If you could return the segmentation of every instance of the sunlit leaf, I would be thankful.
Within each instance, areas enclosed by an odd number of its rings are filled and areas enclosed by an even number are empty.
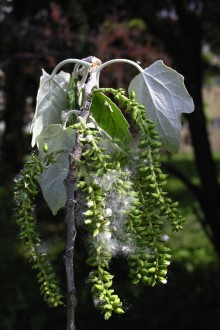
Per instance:
[[[70,74],[62,71],[58,74],[54,75],[53,79],[50,78],[52,77],[43,70],[43,73],[40,79],[40,85],[38,90],[36,108],[35,115],[33,119],[31,127],[32,137],[32,147],[36,144],[36,140],[39,135],[51,124],[57,124],[61,122],[61,112],[68,107],[67,93],[69,90],[70,86],[69,82],[70,78]]]
[[[92,100],[91,112],[94,118],[98,124],[107,134],[113,138],[117,138],[122,142],[128,143],[131,142],[131,136],[129,130],[129,126],[127,121],[123,115],[121,111],[107,96],[102,93],[95,93],[95,94]]]
[[[168,67],[161,61],[156,61],[156,62],[144,70],[144,72],[136,76],[131,82],[129,88],[129,92],[133,91],[135,92],[137,101],[146,107],[147,116],[156,123],[158,132],[162,143],[165,148],[172,153],[177,152],[179,148],[181,124],[180,119],[181,113],[191,113],[194,109],[194,102],[184,86],[184,77],[174,70]]]

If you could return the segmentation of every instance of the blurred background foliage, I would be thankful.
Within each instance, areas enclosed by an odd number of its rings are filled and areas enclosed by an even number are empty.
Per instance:
[[[218,0],[158,0],[140,1],[113,0],[109,2],[82,0],[78,2],[71,0],[54,1],[8,0],[0,0],[0,170],[0,330],[42,330],[51,329],[56,330],[65,328],[65,307],[50,309],[41,299],[34,272],[29,264],[18,237],[18,229],[13,216],[14,209],[13,198],[13,179],[22,167],[26,156],[31,151],[30,144],[29,125],[33,116],[36,94],[42,67],[50,73],[58,62],[67,58],[81,58],[94,55],[103,61],[122,57],[141,62],[142,67],[146,67],[156,60],[161,59],[184,75],[186,85],[195,102],[195,113],[183,119],[187,132],[178,155],[171,156],[163,152],[162,157],[164,169],[170,174],[168,189],[171,196],[180,202],[180,206],[187,219],[184,230],[177,234],[170,233],[170,228],[165,228],[173,254],[173,261],[169,269],[167,284],[152,288],[131,286],[127,274],[126,261],[117,257],[111,265],[115,274],[115,286],[123,300],[128,312],[120,317],[115,317],[106,322],[94,307],[86,281],[89,269],[85,264],[86,252],[83,233],[78,229],[77,245],[75,257],[75,265],[77,296],[77,330],[100,328],[106,329],[121,328],[182,330],[201,329],[217,330],[220,326],[220,202],[219,183],[220,155],[210,142],[210,103],[205,103],[203,90],[205,86],[217,88],[220,74],[220,5]],[[41,196],[39,196],[37,214],[39,228],[56,270],[65,294],[65,279],[63,259],[65,236],[64,210],[60,212],[56,218],[52,217]],[[121,65],[116,65],[102,72],[102,86],[125,87],[136,73],[133,68]],[[213,101],[215,105],[215,124],[220,118],[220,100],[217,96]],[[72,67],[66,67],[71,72]]]

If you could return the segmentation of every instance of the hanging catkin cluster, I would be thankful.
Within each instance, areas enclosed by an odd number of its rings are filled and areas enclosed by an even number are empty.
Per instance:
[[[92,93],[106,92],[110,93],[122,108],[130,114],[138,131],[138,145],[135,156],[135,162],[133,151],[125,150],[122,158],[114,159],[111,153],[116,143],[109,137],[104,136],[108,143],[108,149],[104,145],[101,131],[95,123],[91,115],[87,122],[79,115],[74,114],[74,120],[69,122],[68,128],[75,130],[80,142],[83,146],[82,157],[77,161],[78,169],[77,191],[84,194],[86,201],[86,209],[83,215],[88,234],[89,247],[87,263],[92,268],[87,281],[92,284],[92,292],[95,304],[103,311],[106,320],[114,313],[123,314],[122,303],[113,288],[113,276],[110,271],[110,260],[117,254],[122,254],[127,260],[130,270],[129,274],[133,284],[147,284],[152,286],[159,282],[166,283],[167,267],[170,263],[170,250],[163,238],[163,228],[164,220],[169,220],[174,231],[181,229],[184,220],[177,209],[177,204],[167,197],[167,192],[163,189],[166,184],[167,175],[162,173],[159,157],[159,151],[161,144],[158,139],[158,134],[154,123],[146,117],[146,109],[135,100],[135,95],[132,91],[128,99],[122,89],[117,90],[111,89],[96,89]],[[21,231],[20,236],[24,243],[30,259],[37,270],[42,293],[51,306],[61,305],[61,297],[53,271],[46,258],[46,254],[40,251],[40,238],[36,226],[34,214],[34,199],[37,193],[38,179],[45,166],[55,161],[53,155],[47,155],[43,159],[33,155],[28,161],[20,175],[16,180],[15,197],[18,210],[18,221]]]
[[[89,256],[86,262],[93,268],[88,277],[91,284],[95,304],[104,312],[106,320],[115,312],[119,314],[123,313],[122,304],[119,298],[114,292],[112,285],[113,276],[108,269],[112,257],[117,253],[123,254],[127,259],[133,284],[143,283],[153,286],[158,282],[166,283],[167,267],[170,263],[170,250],[163,238],[162,228],[165,219],[170,221],[174,231],[182,228],[183,219],[176,207],[178,203],[173,203],[164,190],[167,175],[162,173],[159,157],[159,149],[161,144],[158,140],[158,135],[154,123],[146,117],[146,112],[143,106],[136,102],[134,93],[131,93],[130,98],[125,97],[124,90],[102,89],[102,92],[111,92],[120,105],[130,113],[139,131],[138,135],[139,141],[135,162],[138,156],[138,165],[133,173],[132,155],[127,152],[127,162],[130,166],[130,170],[124,166],[124,162],[117,161],[113,162],[109,149],[103,148],[99,131],[86,122],[79,116],[76,124],[71,126],[79,131],[80,141],[85,146],[79,166],[80,168],[77,188],[85,194],[87,209],[84,213],[85,221],[89,234]],[[120,203],[120,213],[114,206],[115,196]],[[113,146],[114,142],[109,141]]]
[[[20,239],[23,241],[25,249],[29,256],[29,260],[33,265],[33,269],[37,269],[37,278],[40,285],[40,290],[45,299],[52,308],[62,304],[61,300],[62,298],[61,293],[60,295],[58,284],[53,269],[49,263],[47,253],[41,249],[41,240],[37,229],[35,215],[35,206],[34,201],[38,191],[38,179],[44,168],[55,161],[53,155],[44,156],[44,159],[37,157],[34,153],[30,158],[29,158],[19,176],[15,180],[15,189],[14,193],[17,210],[17,223],[20,228]]]
[[[28,257],[36,270],[41,292],[49,305],[55,307],[63,303],[54,273],[42,244],[37,228],[34,201],[40,186],[44,199],[54,216],[62,207],[66,208],[66,247],[64,257],[66,270],[67,298],[67,327],[72,329],[75,325],[75,310],[74,257],[75,241],[78,226],[83,224],[87,237],[85,244],[88,249],[87,263],[91,268],[87,279],[91,286],[94,303],[103,313],[106,320],[110,318],[113,313],[120,314],[124,313],[122,302],[114,290],[113,275],[110,268],[112,258],[119,255],[125,258],[129,268],[128,275],[134,285],[144,284],[152,286],[167,282],[167,268],[170,263],[171,253],[164,235],[164,222],[168,222],[173,231],[181,230],[184,220],[177,208],[178,204],[169,198],[165,189],[167,176],[162,171],[160,160],[160,148],[162,143],[164,148],[172,153],[178,152],[181,124],[180,119],[181,113],[191,113],[194,109],[194,104],[184,85],[184,77],[174,70],[168,67],[160,60],[143,69],[138,63],[127,59],[113,59],[103,63],[96,57],[90,56],[81,60],[72,58],[60,62],[50,75],[43,70],[37,95],[35,113],[31,126],[32,140],[31,145],[39,150],[39,155],[34,154],[29,158],[20,174],[15,181],[15,201],[17,209],[17,221],[21,232],[20,237],[24,244]],[[135,67],[140,73],[130,81],[128,88],[129,98],[123,89],[99,88],[100,73],[108,66],[117,63],[126,63]],[[72,74],[60,70],[64,65],[74,63],[74,68]],[[130,128],[124,113],[132,120],[132,128]]]

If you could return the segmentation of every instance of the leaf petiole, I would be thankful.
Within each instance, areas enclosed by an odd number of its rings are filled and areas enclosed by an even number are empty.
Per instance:
[[[126,63],[132,65],[137,68],[137,70],[141,73],[143,73],[144,70],[142,68],[139,64],[131,60],[125,59],[112,59],[114,60],[110,60],[100,65],[96,70],[96,72],[100,72],[102,70],[106,67],[112,64],[121,63]]]

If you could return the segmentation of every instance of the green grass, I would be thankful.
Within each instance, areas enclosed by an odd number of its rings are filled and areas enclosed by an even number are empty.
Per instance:
[[[170,175],[168,179],[167,190],[170,196],[176,201],[178,201],[181,212],[185,215],[187,219],[184,225],[184,229],[180,232],[176,233],[171,232],[170,228],[166,228],[170,238],[169,242],[173,253],[173,260],[182,262],[189,270],[193,270],[197,266],[203,264],[217,263],[219,262],[212,245],[207,235],[201,225],[199,220],[203,215],[199,204],[195,197],[179,179],[174,176]],[[181,172],[192,182],[198,186],[200,182],[197,172],[193,156],[191,153],[181,153],[173,156],[169,158],[165,157],[162,160],[170,163]],[[218,174],[220,171],[220,154],[216,154],[215,157]]]

